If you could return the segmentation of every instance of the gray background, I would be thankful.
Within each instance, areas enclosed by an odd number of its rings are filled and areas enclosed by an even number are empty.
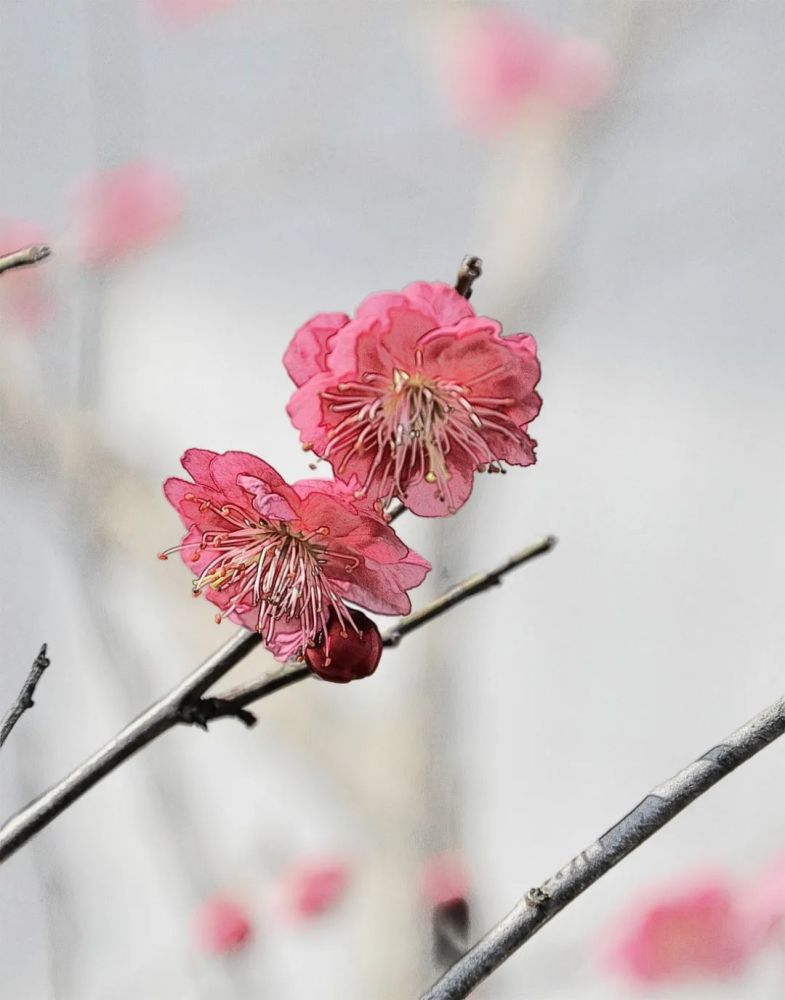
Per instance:
[[[278,1000],[396,1000],[417,995],[434,974],[418,872],[431,851],[462,849],[471,871],[477,933],[616,819],[647,791],[783,691],[782,564],[785,556],[783,170],[785,164],[784,5],[766,0],[514,3],[555,31],[582,32],[608,46],[616,65],[616,85],[603,107],[581,115],[530,114],[500,138],[479,139],[456,128],[438,81],[438,63],[461,3],[242,1],[183,30],[166,30],[135,0],[0,0],[0,217],[37,219],[50,233],[57,255],[45,265],[56,314],[35,340],[1,326],[0,703],[8,704],[43,638],[54,656],[33,713],[24,719],[0,757],[0,802],[6,814],[72,766],[230,634],[190,592],[182,566],[154,560],[180,529],[158,489],[187,446],[254,450],[292,478],[308,472],[283,408],[291,389],[279,361],[293,329],[316,310],[350,310],[369,292],[419,279],[450,280],[463,253],[480,253],[487,270],[472,299],[477,310],[537,335],[544,369],[537,466],[479,480],[470,505],[444,523],[401,521],[401,533],[436,567],[419,599],[550,531],[560,535],[558,550],[387,656],[374,681],[344,689],[308,683],[270,699],[252,733],[230,722],[170,735],[103,783],[1,870],[0,992],[7,1000],[274,997]],[[636,893],[708,868],[725,870],[742,885],[785,844],[785,747],[777,745],[736,773],[590,892],[477,992],[487,1000],[620,1000],[631,994],[596,963],[602,929]],[[145,156],[177,170],[188,201],[182,226],[155,248],[100,276],[81,268],[74,254],[67,193],[83,173]],[[338,910],[316,923],[294,927],[276,917],[276,878],[290,858],[325,853],[351,857],[355,880]],[[259,928],[253,946],[224,960],[206,958],[194,948],[189,924],[201,900],[220,889],[245,900]],[[769,954],[734,984],[650,992],[654,996],[762,999],[783,994],[781,955]],[[258,653],[238,673],[250,678],[270,664]]]

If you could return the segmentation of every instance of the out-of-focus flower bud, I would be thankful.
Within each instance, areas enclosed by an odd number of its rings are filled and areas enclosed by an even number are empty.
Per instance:
[[[224,897],[212,897],[203,904],[196,918],[196,935],[201,948],[206,952],[213,954],[221,954],[241,948],[251,938],[252,928],[250,919],[245,909],[238,903]]]
[[[345,892],[350,879],[350,868],[343,860],[326,858],[305,860],[295,864],[285,873],[282,885],[283,903],[290,916],[298,920],[306,920],[322,915],[336,906]]]

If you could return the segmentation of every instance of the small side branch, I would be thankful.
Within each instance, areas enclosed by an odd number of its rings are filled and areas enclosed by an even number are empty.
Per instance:
[[[34,264],[48,257],[51,253],[50,247],[43,245],[33,245],[6,255],[0,256],[0,273],[16,268]]]
[[[555,536],[547,536],[540,541],[514,554],[497,567],[469,578],[402,620],[383,635],[383,645],[387,648],[395,648],[405,636],[445,613],[464,601],[500,584],[504,576],[529,561],[550,551],[557,543]],[[200,700],[186,705],[185,710],[189,717],[180,720],[186,722],[196,721],[190,717],[195,710],[198,717],[198,724],[206,728],[206,722],[223,717],[238,717],[248,725],[249,720],[238,713],[253,703],[277,691],[312,675],[310,669],[299,664],[289,663],[274,675],[235,690],[223,696]]]
[[[468,300],[471,296],[474,282],[482,275],[482,260],[476,256],[466,256],[463,259],[459,269],[455,285],[456,291]]]
[[[540,541],[514,554],[503,563],[493,569],[483,573],[477,574],[458,584],[413,614],[403,619],[393,628],[385,634],[383,642],[386,647],[395,647],[404,636],[428,623],[464,601],[492,587],[500,584],[504,576],[525,563],[550,551],[558,543],[555,536],[547,536]]]
[[[246,686],[239,687],[220,696],[211,697],[205,696],[195,700],[187,700],[180,709],[179,721],[185,724],[193,724],[206,730],[209,722],[222,718],[235,718],[242,722],[249,728],[256,724],[257,719],[247,706],[284,688],[312,676],[310,668],[294,661],[285,664],[273,674]]]
[[[26,680],[20,692],[15,701],[0,723],[0,748],[2,747],[16,724],[24,713],[34,706],[33,697],[37,686],[45,669],[50,665],[50,660],[47,656],[47,644],[44,643],[33,664]]]
[[[582,893],[715,784],[785,733],[785,696],[759,713],[754,718],[667,781],[651,790],[633,809],[593,843],[538,887],[530,889],[510,913],[497,923],[476,945],[465,953],[419,1000],[463,1000],[542,927]]]
[[[298,663],[287,663],[272,676],[222,696],[210,697],[206,693],[238,663],[262,643],[257,633],[240,629],[220,648],[168,693],[153,704],[84,762],[10,818],[0,829],[0,862],[6,859],[99,781],[133,755],[167,731],[182,724],[206,727],[211,720],[224,717],[233,717],[250,726],[256,721],[247,706],[263,697],[312,675],[310,670]],[[405,635],[470,597],[498,583],[504,575],[534,557],[552,549],[556,539],[549,537],[529,548],[521,551],[493,570],[467,580],[424,608],[400,622],[383,638],[386,646],[394,646]]]

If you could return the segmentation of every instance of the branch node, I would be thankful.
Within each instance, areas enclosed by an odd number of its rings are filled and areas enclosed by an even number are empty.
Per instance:
[[[534,907],[540,906],[549,900],[550,896],[549,892],[542,887],[534,887],[529,889],[525,898],[527,903]]]
[[[403,637],[401,632],[394,630],[390,630],[383,638],[383,645],[388,648],[394,648],[398,647]]]
[[[241,706],[232,705],[230,701],[217,697],[202,697],[195,700],[187,700],[180,705],[177,715],[179,721],[187,725],[193,725],[208,732],[208,723],[216,719],[232,717],[238,719],[249,729],[257,723],[257,717],[249,710]]]

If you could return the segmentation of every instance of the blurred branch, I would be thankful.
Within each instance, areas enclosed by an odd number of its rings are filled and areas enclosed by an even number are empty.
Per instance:
[[[768,707],[666,782],[653,788],[630,812],[588,847],[537,888],[530,889],[514,908],[465,954],[422,996],[419,1000],[461,1000],[467,996],[545,924],[595,882],[714,785],[785,732],[785,696]]]
[[[26,680],[17,698],[0,723],[0,748],[1,748],[24,712],[34,707],[33,695],[44,671],[51,664],[47,654],[47,644],[44,642],[33,664]]]
[[[51,254],[51,250],[48,246],[42,245],[33,245],[6,255],[0,256],[0,273],[18,267],[34,264],[47,257]]]
[[[288,663],[272,676],[221,697],[206,697],[206,691],[262,642],[259,634],[241,629],[170,692],[155,703],[62,780],[11,817],[0,829],[0,862],[7,858],[100,780],[143,747],[177,725],[196,725],[206,729],[209,721],[223,717],[235,717],[247,725],[253,725],[256,720],[246,706],[309,676],[310,670],[298,663]],[[465,600],[499,583],[502,576],[534,557],[551,549],[556,539],[549,537],[529,548],[522,551],[491,571],[471,578],[403,620],[384,637],[384,646],[396,646],[402,637]]]

